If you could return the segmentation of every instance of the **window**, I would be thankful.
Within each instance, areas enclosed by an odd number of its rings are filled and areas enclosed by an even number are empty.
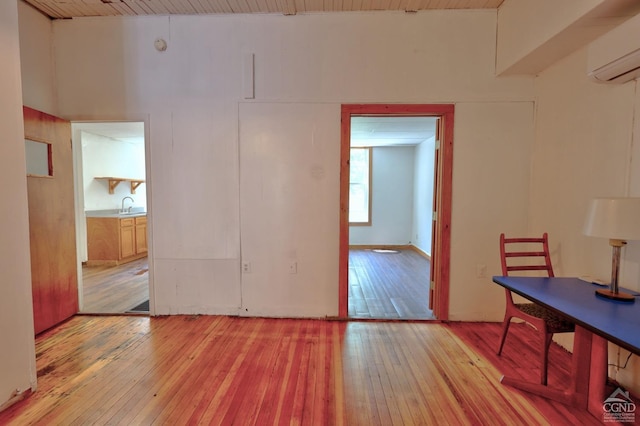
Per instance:
[[[349,202],[349,221],[350,225],[371,225],[371,148],[351,148],[350,153],[350,179]]]
[[[52,147],[50,143],[28,139],[25,139],[26,171],[28,176],[37,177],[49,177],[53,176]]]

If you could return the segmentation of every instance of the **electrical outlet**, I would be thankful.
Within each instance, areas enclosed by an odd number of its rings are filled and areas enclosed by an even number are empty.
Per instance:
[[[292,274],[296,274],[297,272],[297,263],[296,261],[292,261],[289,265],[289,273]]]
[[[242,272],[245,273],[250,273],[251,271],[251,266],[250,262],[243,262],[242,265]]]

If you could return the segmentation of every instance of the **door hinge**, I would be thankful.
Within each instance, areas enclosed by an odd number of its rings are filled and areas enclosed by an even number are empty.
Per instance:
[[[437,211],[433,211],[435,212],[432,212],[432,221],[437,221],[438,217],[438,215]]]
[[[435,140],[435,145],[434,143],[435,149],[435,150],[439,150],[440,148],[440,144],[441,146],[440,140]]]
[[[435,289],[435,282],[436,281],[432,280],[430,282],[430,289],[433,290]]]

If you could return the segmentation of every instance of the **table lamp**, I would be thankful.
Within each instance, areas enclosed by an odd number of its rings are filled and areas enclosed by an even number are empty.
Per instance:
[[[619,291],[618,280],[621,249],[629,240],[640,240],[640,198],[599,198],[591,200],[583,231],[586,236],[609,238],[609,243],[612,247],[612,268],[610,289],[600,289],[595,292],[606,298],[631,302],[635,300],[633,295]]]

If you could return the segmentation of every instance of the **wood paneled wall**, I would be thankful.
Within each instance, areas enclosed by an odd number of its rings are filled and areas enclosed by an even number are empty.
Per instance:
[[[35,334],[45,330],[75,314],[78,310],[77,272],[75,229],[72,152],[71,145],[71,128],[69,122],[42,112],[24,106],[23,110],[24,116],[25,138],[51,144],[53,176],[49,177],[35,176],[28,176],[28,195],[32,278]]]

